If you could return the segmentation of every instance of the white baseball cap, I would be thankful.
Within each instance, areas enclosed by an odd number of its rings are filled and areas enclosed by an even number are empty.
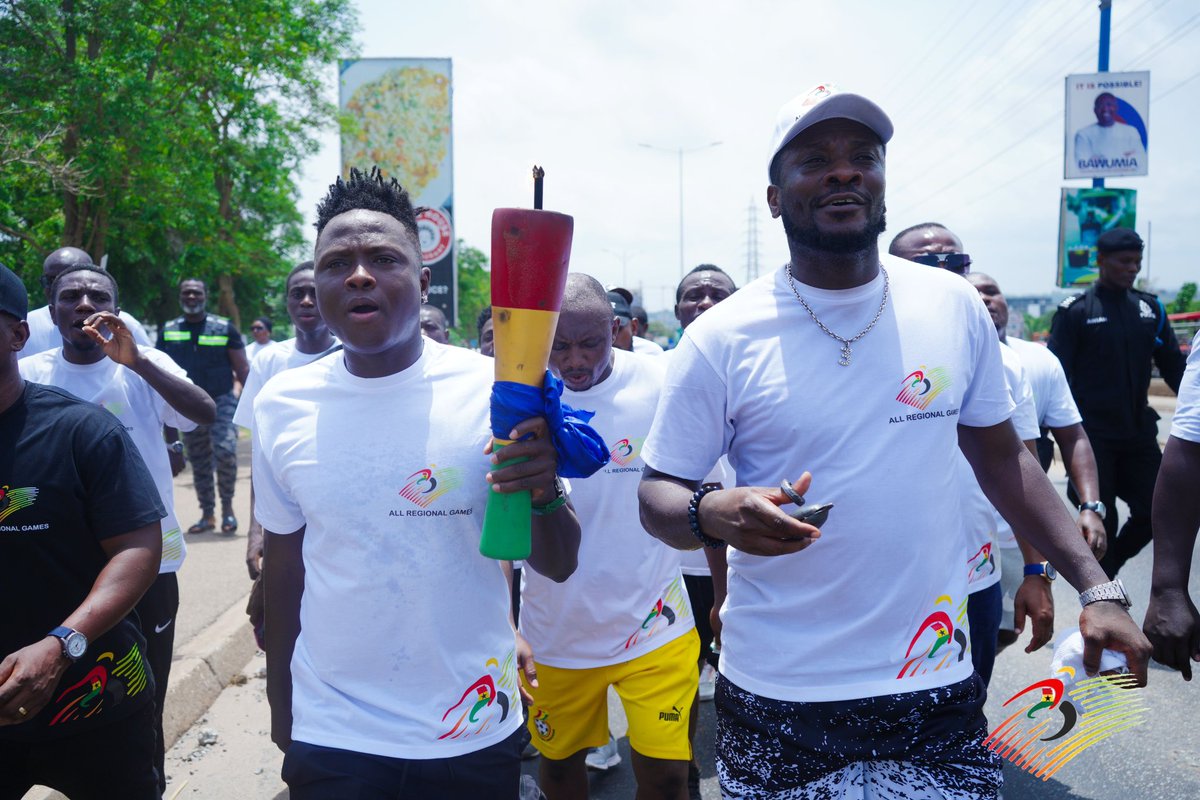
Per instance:
[[[843,91],[833,84],[825,83],[816,86],[796,96],[782,106],[778,113],[772,138],[768,167],[769,171],[777,155],[803,131],[820,122],[831,119],[847,119],[860,123],[874,132],[885,145],[893,135],[893,124],[880,107],[863,96]]]

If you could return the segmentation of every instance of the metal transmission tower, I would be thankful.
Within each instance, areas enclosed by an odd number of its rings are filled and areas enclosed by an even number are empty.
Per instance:
[[[748,283],[759,276],[759,243],[757,227],[757,206],[752,198],[747,209],[746,250],[746,282]]]

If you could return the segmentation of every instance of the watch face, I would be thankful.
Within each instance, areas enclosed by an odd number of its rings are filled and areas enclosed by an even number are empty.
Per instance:
[[[66,637],[65,642],[68,656],[73,659],[77,659],[83,656],[87,649],[88,645],[86,637],[78,632],[74,632]]]
[[[1053,566],[1049,562],[1045,562],[1044,567],[1045,569],[1044,574],[1047,579],[1053,581],[1058,577],[1057,572]]]

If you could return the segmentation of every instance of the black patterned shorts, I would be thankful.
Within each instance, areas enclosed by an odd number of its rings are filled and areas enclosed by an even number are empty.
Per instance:
[[[982,711],[987,691],[977,674],[961,682],[931,690],[844,701],[804,703],[775,700],[747,692],[720,676],[714,700],[718,716],[717,767],[724,798],[787,800],[979,800],[996,797],[1002,781],[1000,758],[982,745],[988,728]]]

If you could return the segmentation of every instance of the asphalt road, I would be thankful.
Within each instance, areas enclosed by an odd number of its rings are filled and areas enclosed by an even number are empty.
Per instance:
[[[1031,798],[1055,800],[1157,800],[1161,798],[1200,798],[1200,678],[1192,685],[1162,668],[1152,667],[1149,686],[1142,694],[1148,711],[1144,725],[1117,734],[1084,751],[1045,782],[1006,764],[1004,800]],[[269,740],[261,654],[248,665],[241,680],[225,689],[204,718],[188,731],[168,754],[168,798],[280,800],[288,795],[278,776],[282,758]],[[236,538],[207,535],[189,538],[189,558],[181,575],[181,606],[178,641],[185,641],[240,598],[248,585],[243,564],[246,487],[244,477],[239,482],[236,508],[244,526]],[[1049,675],[1050,649],[1024,654],[1021,643],[999,655],[986,709],[990,721],[1002,719],[1001,706],[1012,694]],[[633,797],[635,792],[627,739],[620,740],[623,763],[605,773],[590,774],[591,797],[601,800]],[[715,722],[711,703],[702,703],[696,744],[701,767],[703,797],[719,798],[713,754]],[[1151,555],[1149,548],[1123,568],[1121,575],[1135,601],[1134,618],[1141,622],[1149,590]],[[1078,607],[1073,589],[1060,580],[1055,588],[1057,631],[1076,626]],[[177,506],[185,526],[194,520],[194,501],[188,472],[176,481]],[[623,736],[626,724],[618,702],[610,695],[610,719],[612,731]],[[1173,400],[1156,403],[1165,419],[1159,428],[1166,437]],[[1193,587],[1200,587],[1200,552],[1193,562]],[[1061,492],[1066,487],[1060,469],[1051,472]],[[536,776],[537,759],[525,763],[525,771]]]

